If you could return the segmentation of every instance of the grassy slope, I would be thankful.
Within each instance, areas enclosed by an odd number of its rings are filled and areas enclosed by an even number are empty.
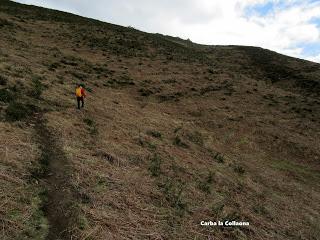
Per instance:
[[[41,211],[46,190],[42,180],[35,176],[36,169],[40,169],[41,149],[35,125],[27,116],[21,116],[20,122],[9,118],[18,116],[16,102],[22,102],[26,112],[43,112],[47,127],[60,143],[71,164],[70,188],[78,194],[75,204],[80,216],[74,223],[72,234],[79,239],[203,239],[210,235],[220,239],[316,239],[320,232],[319,185],[319,90],[320,65],[283,56],[261,49],[235,46],[223,47],[200,46],[175,38],[143,33],[138,31],[58,12],[0,1],[0,75],[7,80],[0,85],[2,99],[0,103],[1,111],[0,195],[1,203],[0,218],[4,226],[1,237],[5,239],[42,239],[48,231],[48,223],[45,214]],[[200,227],[199,222],[205,219],[233,219],[250,221],[251,227],[226,229]],[[76,82],[84,82],[90,91],[85,110],[76,111],[73,93]]]

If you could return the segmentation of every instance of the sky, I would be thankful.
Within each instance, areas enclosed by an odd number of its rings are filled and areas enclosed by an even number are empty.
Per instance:
[[[314,61],[320,63],[320,0],[16,0],[16,2],[31,4],[64,11],[124,26],[130,26],[143,31],[180,37],[200,44],[217,45],[245,45],[263,47],[287,55]]]

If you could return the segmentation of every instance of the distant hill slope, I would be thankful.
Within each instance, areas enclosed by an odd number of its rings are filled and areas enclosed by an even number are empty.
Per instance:
[[[320,64],[292,58],[259,48],[238,46],[207,46],[160,34],[151,34],[62,12],[0,0],[0,219],[2,224],[1,239],[227,239],[317,239],[320,233],[320,171],[320,121],[320,99],[319,94]],[[74,90],[77,83],[85,84],[87,92],[84,109],[77,110]],[[201,220],[249,222],[250,226],[201,226]]]

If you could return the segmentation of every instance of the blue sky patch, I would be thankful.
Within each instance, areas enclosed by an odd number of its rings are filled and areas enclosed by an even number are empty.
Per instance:
[[[297,46],[298,47],[304,48],[303,49],[303,50],[302,54],[306,56],[312,56],[316,55],[320,53],[320,40],[319,42],[306,44],[302,43]]]
[[[269,3],[261,4],[257,4],[253,6],[248,7],[245,12],[245,15],[248,16],[257,15],[261,16],[265,16],[272,12],[274,8],[275,4],[272,2],[267,2]]]

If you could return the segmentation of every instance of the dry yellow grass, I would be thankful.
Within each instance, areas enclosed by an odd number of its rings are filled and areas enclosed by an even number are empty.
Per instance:
[[[0,160],[0,192],[1,206],[0,210],[1,228],[1,239],[12,239],[16,236],[21,236],[25,235],[31,237],[40,238],[45,236],[47,228],[45,219],[39,209],[42,203],[39,197],[41,190],[37,182],[33,181],[30,175],[32,170],[38,165],[37,161],[38,153],[38,147],[33,140],[33,132],[31,128],[23,123],[14,125],[6,123],[0,123]],[[38,224],[40,228],[36,230],[34,224]]]

